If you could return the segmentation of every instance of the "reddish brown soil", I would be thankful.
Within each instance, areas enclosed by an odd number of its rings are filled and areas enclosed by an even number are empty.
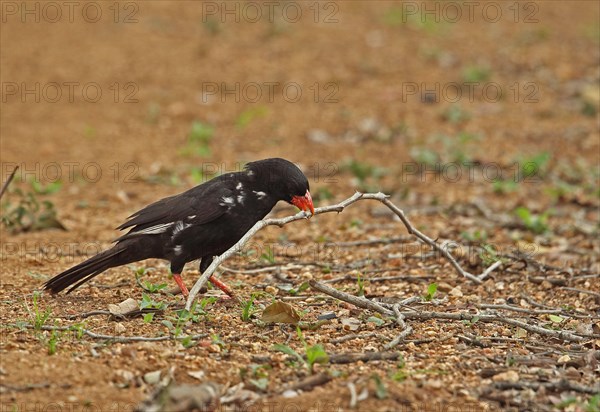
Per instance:
[[[15,190],[31,191],[30,179],[51,183],[60,172],[62,185],[57,193],[36,196],[53,203],[59,220],[68,230],[15,231],[3,226],[0,280],[0,404],[2,410],[77,410],[128,410],[151,395],[156,387],[143,381],[144,374],[159,370],[175,383],[202,383],[188,372],[205,371],[203,380],[231,386],[242,382],[261,397],[263,410],[349,410],[351,382],[359,393],[368,387],[368,399],[358,402],[358,410],[537,409],[597,410],[599,398],[576,389],[525,387],[563,380],[588,388],[597,387],[600,301],[598,226],[599,162],[599,7],[597,2],[495,3],[504,13],[495,24],[477,8],[471,23],[465,14],[454,24],[442,13],[440,24],[419,21],[421,2],[353,2],[304,3],[298,23],[280,17],[285,3],[275,2],[275,20],[247,21],[254,15],[208,16],[209,7],[225,8],[222,2],[153,2],[120,3],[116,24],[113,2],[96,3],[103,13],[97,23],[87,22],[78,5],[70,23],[65,4],[62,18],[52,24],[55,12],[34,1],[26,6],[40,11],[40,22],[22,10],[24,2],[3,2],[0,32],[2,99],[0,120],[2,183],[16,164],[21,167],[2,202],[4,216],[20,199]],[[501,323],[442,321],[409,321],[414,332],[396,348],[404,360],[317,365],[315,371],[335,374],[331,382],[287,399],[280,394],[289,385],[308,376],[306,367],[289,365],[287,355],[271,350],[276,342],[304,351],[293,328],[260,324],[260,309],[250,322],[241,321],[241,307],[228,301],[209,305],[207,317],[185,326],[185,334],[209,334],[187,350],[177,341],[117,343],[59,332],[55,353],[50,354],[52,332],[16,327],[35,323],[33,292],[47,279],[108,245],[118,235],[114,228],[142,206],[195,185],[192,170],[234,170],[242,162],[274,156],[286,157],[304,167],[319,206],[351,197],[355,189],[387,192],[418,228],[433,238],[468,244],[465,232],[486,231],[485,241],[506,253],[525,247],[535,261],[561,269],[508,261],[481,285],[468,282],[440,257],[410,258],[415,248],[399,242],[341,247],[338,243],[406,235],[406,229],[379,204],[361,201],[343,212],[262,231],[253,244],[258,253],[228,261],[226,267],[244,270],[273,264],[258,257],[272,245],[275,265],[297,286],[307,279],[328,280],[341,276],[363,274],[367,296],[403,298],[425,294],[428,284],[438,282],[439,306],[415,305],[417,309],[478,314],[480,304],[509,303],[534,310],[527,297],[550,307],[567,309],[560,322],[541,314],[499,312],[503,315],[589,336],[577,344],[524,331]],[[51,311],[45,326],[82,325],[93,333],[127,336],[166,336],[170,331],[160,322],[171,317],[181,297],[157,295],[171,307],[146,324],[141,317],[119,321],[102,315],[67,320],[65,316],[100,310],[129,298],[143,299],[132,268],[114,268],[68,296],[40,296],[38,312]],[[334,311],[338,318],[303,334],[309,344],[322,344],[328,353],[381,351],[400,331],[391,319],[380,327],[366,320],[374,314],[328,299],[309,289],[290,302],[311,323],[323,312]],[[222,276],[244,300],[258,292],[257,305],[267,305],[281,283],[275,271],[252,274],[225,272]],[[500,170],[509,182],[523,162],[548,152],[544,171],[500,194],[488,178]],[[215,127],[209,153],[190,152],[187,137],[195,120]],[[513,213],[521,205],[537,215],[549,212],[546,233],[534,234]],[[239,371],[251,364],[265,364],[267,385],[261,392]],[[486,269],[475,245],[471,254],[458,253],[460,264],[475,274]],[[146,277],[151,283],[171,282],[165,262],[149,261],[137,265],[156,268]],[[444,173],[438,175],[415,153],[421,147],[437,153]],[[373,171],[362,184],[347,165],[383,168],[381,178]],[[479,163],[456,178],[450,164],[458,159]],[[505,93],[496,101],[485,101],[483,86],[499,88]],[[331,283],[348,293],[357,293],[356,280]],[[346,331],[340,319],[359,318],[359,331]],[[350,333],[371,334],[338,344],[332,342]],[[464,82],[480,81],[471,102]],[[190,286],[198,274],[191,263],[184,276]],[[500,383],[516,378],[524,386],[507,390]],[[370,283],[369,278],[404,275],[404,279]],[[387,392],[377,397],[374,375],[379,376]],[[453,104],[454,82],[462,86],[463,97]],[[294,209],[280,204],[274,215],[290,215]],[[223,86],[241,89],[240,97],[224,93]],[[467,343],[463,336],[480,337],[485,344]],[[291,87],[299,87],[303,96],[295,103]],[[419,95],[439,84],[435,97]],[[258,83],[263,94],[257,103],[252,101]],[[461,143],[461,132],[479,137]],[[419,177],[414,166],[430,168]],[[53,103],[58,83],[63,96]],[[415,6],[418,16],[403,20]],[[227,2],[233,10],[246,3]],[[92,104],[96,88],[103,94]],[[75,89],[71,102],[68,83]]]

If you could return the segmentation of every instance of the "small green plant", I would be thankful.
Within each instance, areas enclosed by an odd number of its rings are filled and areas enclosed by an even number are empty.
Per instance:
[[[461,236],[464,240],[475,243],[476,242],[484,242],[488,239],[488,235],[486,230],[479,230],[477,229],[473,231],[462,231]]]
[[[96,128],[91,125],[87,124],[86,124],[84,128],[83,133],[84,137],[91,139],[95,137],[96,135]]]
[[[590,397],[585,406],[585,412],[599,412],[600,410],[600,394],[597,394]]]
[[[377,326],[383,326],[385,323],[385,321],[379,317],[375,316],[371,316],[365,321],[368,323],[373,323]]]
[[[50,336],[48,340],[48,355],[53,355],[56,353],[57,349],[58,343],[60,336],[59,332],[56,330],[52,330]]]
[[[489,67],[478,65],[469,65],[464,68],[462,72],[462,77],[464,82],[473,83],[479,82],[483,82],[489,80],[491,76],[491,71]]]
[[[194,121],[188,134],[186,147],[182,150],[182,154],[187,155],[196,155],[202,157],[210,156],[211,153],[210,148],[210,143],[214,134],[214,127],[208,124],[203,123],[199,121]]]
[[[222,28],[221,23],[220,25],[219,19],[212,16],[208,16],[202,20],[202,25],[204,28],[210,35],[215,36],[221,32]]]
[[[155,301],[149,294],[143,293],[142,295],[142,299],[139,305],[140,309],[141,310],[148,309],[163,310],[167,308],[167,304],[163,302],[159,301]]]
[[[397,27],[406,25],[414,29],[421,30],[431,35],[438,34],[446,30],[449,25],[444,21],[430,16],[420,16],[416,13],[405,13],[402,7],[394,6],[387,10],[383,17],[383,22],[387,25],[393,27]]]
[[[321,344],[309,345],[304,338],[300,328],[297,326],[297,333],[299,340],[303,343],[306,359],[301,355],[290,347],[283,344],[275,344],[272,349],[278,351],[282,352],[296,359],[299,364],[303,364],[307,366],[309,374],[313,374],[314,370],[314,365],[318,363],[323,364],[329,362],[329,358],[324,348]]]
[[[461,132],[455,136],[447,136],[443,135],[439,138],[444,146],[444,150],[447,155],[443,157],[445,161],[461,164],[468,164],[472,162],[472,156],[470,155],[468,150],[470,143],[480,141],[481,137],[480,135],[466,132]]]
[[[289,294],[294,296],[299,294],[303,292],[309,288],[310,286],[308,282],[304,282],[297,288],[292,288],[288,290],[288,292]]]
[[[242,312],[241,317],[242,321],[246,322],[250,321],[250,320],[252,316],[257,310],[254,305],[254,301],[256,297],[257,296],[253,293],[247,301],[242,301],[241,304],[242,308]]]
[[[48,308],[42,312],[38,304],[38,300],[40,296],[39,292],[35,291],[33,294],[32,304],[33,306],[33,312],[32,314],[34,322],[34,330],[41,330],[46,323],[50,316],[53,311],[49,308]]]
[[[193,303],[189,311],[185,309],[175,311],[175,316],[171,316],[161,322],[169,331],[174,337],[179,338],[183,332],[185,326],[189,323],[197,323],[206,318],[207,314],[205,307],[209,304],[214,302],[218,298],[212,297],[208,298],[203,298],[199,305],[197,301]],[[185,336],[180,341],[184,348],[190,348],[194,343],[192,340],[191,336]]]
[[[361,276],[359,272],[357,275],[357,288],[358,286],[357,292],[357,296],[364,296],[364,281]]]
[[[57,219],[57,213],[54,205],[51,201],[47,200],[40,201],[33,192],[24,193],[21,189],[15,189],[12,193],[18,196],[18,202],[14,205],[9,202],[4,203],[4,208],[6,212],[1,218],[2,223],[13,233],[17,233],[42,230],[53,228],[67,230]]]
[[[202,168],[194,167],[190,169],[190,178],[194,184],[198,184],[203,183],[210,179],[210,177],[205,175],[205,174]]]
[[[492,184],[494,193],[501,194],[505,194],[513,192],[517,190],[519,186],[515,180],[507,179],[495,179]]]
[[[350,227],[353,228],[361,228],[364,223],[361,219],[359,219],[353,218],[350,222]]]
[[[248,367],[240,368],[240,377],[244,380],[248,379],[248,382],[258,389],[262,391],[266,391],[269,385],[269,375],[268,370],[270,370],[271,366],[267,364],[262,365],[254,364],[250,364]]]
[[[577,190],[577,187],[561,180],[560,180],[552,186],[546,189],[546,192],[553,200],[555,202],[562,200],[566,198]]]
[[[381,178],[387,174],[387,169],[380,167],[374,166],[368,163],[355,160],[354,158],[346,161],[342,169],[350,172],[354,177],[359,190],[364,191],[377,191],[380,189],[379,184]]]
[[[69,326],[69,331],[73,334],[76,339],[80,340],[83,336],[85,332],[85,324],[83,323],[77,323]]]
[[[211,340],[214,345],[216,345],[221,348],[221,350],[226,352],[227,350],[227,345],[225,341],[217,334],[213,334],[212,336],[211,334]]]
[[[325,201],[331,200],[334,197],[332,192],[326,187],[318,187],[314,195],[313,196],[315,203],[319,203]]]
[[[235,122],[238,129],[242,130],[254,120],[258,118],[265,117],[268,113],[268,109],[264,106],[258,106],[256,107],[252,107],[243,111],[237,118]]]
[[[388,25],[393,27],[400,26],[406,23],[406,18],[401,7],[394,6],[387,10],[383,17],[384,23]]]
[[[482,244],[480,249],[479,256],[482,261],[484,265],[488,266],[499,260],[500,260],[498,253],[494,246],[489,244]]]
[[[157,102],[153,102],[149,104],[146,116],[146,122],[150,124],[155,124],[158,122],[160,115],[160,106]]]
[[[549,210],[541,214],[533,214],[528,208],[520,207],[515,210],[515,214],[521,221],[526,228],[532,232],[536,234],[541,234],[546,233],[549,229],[548,222]]]
[[[62,185],[62,181],[58,180],[45,184],[45,185],[40,182],[36,180],[31,180],[30,183],[32,189],[35,194],[46,195],[57,193],[61,189]]]
[[[468,319],[463,319],[462,322],[465,326],[471,327],[477,323],[480,319],[480,317],[476,315]]]
[[[447,121],[453,124],[463,123],[471,118],[470,114],[466,110],[462,109],[460,105],[454,104],[448,107],[442,114],[442,117]]]
[[[377,398],[381,400],[381,399],[385,399],[389,396],[388,395],[387,389],[381,378],[378,374],[373,374],[370,379],[373,379],[376,388],[375,393]]]
[[[136,281],[147,293],[157,293],[166,288],[169,285],[166,283],[155,284],[147,280],[142,281],[141,278],[143,276],[154,268],[145,268],[141,267],[136,269],[135,270]]]
[[[521,180],[525,181],[533,179],[540,179],[544,177],[547,173],[549,167],[549,163],[551,159],[551,155],[547,152],[541,152],[537,154],[530,157],[523,158],[518,162],[519,166],[520,176]]]
[[[438,171],[441,161],[441,157],[439,153],[431,149],[424,147],[412,147],[409,152],[409,154],[413,161],[419,164],[419,167],[422,168],[425,166],[430,169]]]
[[[275,264],[276,259],[275,258],[275,254],[273,249],[271,246],[267,245],[265,249],[265,251],[261,256],[260,258],[264,261],[269,264]]]
[[[438,286],[437,283],[432,283],[428,285],[426,293],[422,296],[425,301],[432,301],[437,291]]]

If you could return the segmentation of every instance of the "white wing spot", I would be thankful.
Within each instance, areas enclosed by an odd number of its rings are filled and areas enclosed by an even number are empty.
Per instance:
[[[251,170],[248,170],[247,175],[249,176],[253,176],[254,174],[255,173]]]
[[[178,221],[175,225],[173,232],[172,237],[173,238],[180,232],[191,226],[191,224],[187,224],[182,221]]]
[[[188,216],[187,218],[188,220],[192,220],[197,217],[196,216],[196,215],[190,215],[192,216]]]
[[[177,256],[181,255],[182,251],[182,245],[176,245],[174,248],[174,252]]]
[[[245,199],[243,195],[238,195],[237,198],[237,202],[241,204],[243,204]]]
[[[137,234],[158,234],[166,232],[173,224],[174,223],[163,223],[165,224],[161,224],[149,227],[135,232]]]
[[[240,182],[236,185],[236,189],[238,190],[241,190],[243,186],[241,182]]]
[[[223,206],[229,205],[233,205],[234,203],[234,198],[232,197],[223,197],[222,200],[224,202],[220,203]]]
[[[254,195],[255,193],[256,195],[259,200],[265,197],[266,195],[266,193],[261,191],[253,191]]]

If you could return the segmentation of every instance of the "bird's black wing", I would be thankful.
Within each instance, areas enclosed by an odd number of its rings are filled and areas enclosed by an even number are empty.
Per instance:
[[[227,212],[233,204],[234,193],[231,187],[224,182],[210,182],[198,186],[178,195],[165,198],[147,206],[130,216],[128,221],[116,228],[120,230],[131,228],[128,233],[115,240],[118,241],[144,234],[157,234],[165,232],[172,225],[182,222],[199,225],[215,220]]]

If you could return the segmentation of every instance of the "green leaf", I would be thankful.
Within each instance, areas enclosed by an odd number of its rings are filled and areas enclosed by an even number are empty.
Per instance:
[[[385,324],[385,321],[382,319],[374,316],[370,316],[367,320],[367,322],[371,322],[377,325],[377,326],[381,326]]]
[[[307,362],[309,369],[309,373],[312,374],[313,370],[313,365],[316,363],[323,364],[328,362],[329,358],[323,346],[319,344],[311,346],[306,348],[306,354]]]
[[[304,360],[302,356],[298,354],[295,350],[286,345],[280,344],[274,344],[272,348],[272,350],[274,350],[279,351],[291,356],[295,357],[302,363],[304,363]]]
[[[193,346],[194,343],[191,336],[187,336],[181,340],[181,345],[182,343],[183,347],[187,349],[188,348],[192,346]]]
[[[438,287],[437,283],[432,283],[428,285],[427,292],[423,297],[426,301],[431,301],[433,298],[436,292]]]
[[[257,388],[262,391],[266,391],[268,387],[269,383],[269,379],[264,377],[263,378],[255,379],[249,379],[249,382]]]
[[[556,315],[554,315],[550,314],[549,317],[550,320],[555,323],[561,323],[564,319],[563,317]]]
[[[374,381],[375,381],[376,389],[375,393],[377,398],[379,399],[383,399],[387,398],[388,395],[387,390],[379,375],[375,374],[371,376]]]
[[[152,322],[154,316],[154,312],[152,312],[144,315],[143,320],[146,323],[148,323]]]
[[[409,375],[406,371],[402,370],[399,370],[391,377],[394,381],[398,382],[402,382],[407,379]]]

